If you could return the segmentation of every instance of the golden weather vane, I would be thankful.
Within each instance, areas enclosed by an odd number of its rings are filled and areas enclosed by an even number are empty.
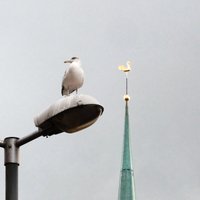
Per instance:
[[[131,100],[130,99],[130,96],[128,94],[128,73],[130,72],[131,68],[132,65],[130,61],[127,61],[126,66],[125,65],[121,65],[117,68],[120,70],[124,72],[126,76],[126,92],[124,96],[124,100],[127,101]]]

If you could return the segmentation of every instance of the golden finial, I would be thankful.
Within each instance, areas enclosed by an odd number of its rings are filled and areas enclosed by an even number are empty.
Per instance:
[[[128,72],[131,70],[131,62],[129,61],[127,61],[126,65],[127,63],[127,66],[121,65],[118,67],[118,69],[127,73]]]
[[[117,68],[120,70],[124,72],[125,72],[126,78],[126,92],[124,96],[124,100],[127,101],[131,100],[130,99],[130,96],[128,94],[128,71],[129,73],[131,69],[131,65],[132,65],[130,61],[127,61],[126,66],[125,65],[121,65]]]

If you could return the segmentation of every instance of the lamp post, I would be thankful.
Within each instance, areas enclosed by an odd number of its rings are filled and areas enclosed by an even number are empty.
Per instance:
[[[46,110],[39,115],[34,119],[35,124],[38,130],[26,136],[21,138],[15,137],[8,137],[4,139],[4,141],[0,142],[0,147],[4,148],[5,179],[6,184],[5,189],[5,200],[18,200],[18,177],[19,155],[19,151],[21,146],[34,140],[41,136],[50,136],[64,132],[70,133],[74,133],[88,127],[94,123],[103,112],[103,107],[93,97],[86,95],[72,95],[70,96],[64,97],[53,104]]]

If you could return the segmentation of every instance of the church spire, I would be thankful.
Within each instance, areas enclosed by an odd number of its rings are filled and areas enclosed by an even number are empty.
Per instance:
[[[119,194],[118,199],[121,200],[135,200],[135,194],[134,177],[132,163],[131,150],[130,137],[129,122],[129,118],[128,103],[130,99],[129,95],[128,94],[128,73],[130,70],[130,63],[128,60],[127,65],[127,67],[123,66],[119,66],[119,69],[125,72],[126,76],[126,92],[124,96],[125,104],[125,113],[124,128],[123,149],[122,166],[121,173],[119,190]]]

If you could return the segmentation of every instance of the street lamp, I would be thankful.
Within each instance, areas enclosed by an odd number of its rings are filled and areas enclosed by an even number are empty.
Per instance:
[[[94,123],[103,112],[103,108],[96,99],[88,95],[69,95],[71,96],[66,96],[60,99],[53,104],[47,109],[39,115],[34,119],[35,124],[38,130],[29,135],[21,138],[15,137],[8,137],[4,139],[4,141],[0,142],[0,147],[4,148],[4,161],[6,172],[5,170],[6,190],[6,194],[5,196],[6,200],[18,200],[18,177],[19,155],[19,148],[23,145],[41,136],[50,136],[64,132],[70,133],[74,133],[90,126]]]

